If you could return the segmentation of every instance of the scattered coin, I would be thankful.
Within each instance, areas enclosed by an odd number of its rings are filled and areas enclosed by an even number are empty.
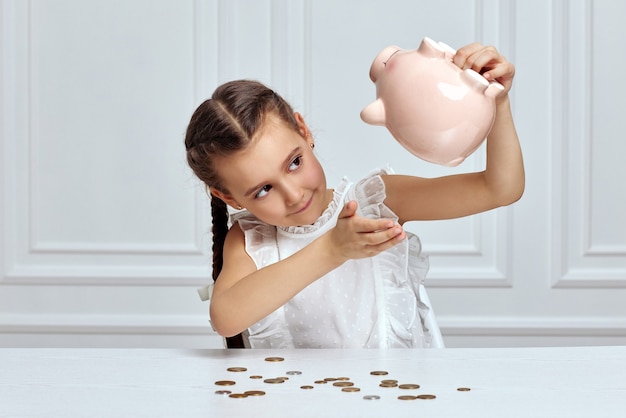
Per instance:
[[[397,397],[399,398],[397,399],[402,400],[413,400],[418,399],[418,396],[408,395],[402,395]]]
[[[314,386],[306,385],[304,385],[300,387],[302,389],[309,390],[314,388]]]
[[[229,397],[234,398],[247,398],[248,396],[247,394],[243,393],[233,393],[229,395]]]
[[[466,392],[471,390],[471,388],[467,387],[461,387],[457,388],[457,392],[458,391]]]
[[[339,380],[336,378],[332,377],[331,377],[324,378],[324,381],[329,382],[333,382]]]
[[[227,380],[219,380],[221,381],[216,381],[215,384],[221,386],[231,386],[236,384],[236,382],[235,381]]]
[[[343,387],[342,390],[344,392],[359,392],[360,390],[360,388],[356,387]]]
[[[231,391],[227,390],[219,390],[214,392],[216,393],[214,394],[223,395],[228,395],[232,393]]]
[[[368,400],[379,400],[380,398],[380,396],[376,395],[367,395],[363,396],[363,399]]]
[[[325,380],[318,380],[313,383],[320,384],[325,384],[328,382]]]
[[[401,389],[419,389],[420,387],[420,385],[416,384],[400,384],[398,387]]]
[[[370,372],[371,375],[375,375],[379,376],[384,375],[388,375],[388,372],[386,371],[374,371]]]
[[[339,377],[335,379],[341,381],[347,381],[351,379],[348,377]]]
[[[292,375],[300,375],[303,373],[300,371],[287,371],[286,374],[291,376]]]
[[[265,381],[263,382],[267,383],[272,384],[277,384],[284,383],[285,381],[284,379],[280,378],[271,378],[263,380]]]
[[[258,375],[252,375],[251,374],[250,379],[262,379],[262,376]]]
[[[397,384],[398,382],[397,380],[393,379],[385,379],[380,381],[382,382],[380,383],[387,384]]]
[[[245,395],[252,396],[262,396],[266,394],[266,392],[258,390],[252,390],[244,392]]]
[[[398,387],[397,386],[399,385],[396,383],[382,383],[378,385],[381,387],[388,388]]]
[[[435,399],[436,397],[435,395],[429,394],[424,394],[420,395],[417,395],[416,398],[419,399]]]
[[[346,387],[353,386],[354,384],[353,382],[345,381],[337,381],[333,383],[333,386],[340,387]]]
[[[247,368],[243,367],[230,367],[226,370],[232,372],[243,372],[247,371]]]
[[[282,357],[269,357],[265,358],[265,361],[272,362],[280,362],[284,361],[284,358]]]

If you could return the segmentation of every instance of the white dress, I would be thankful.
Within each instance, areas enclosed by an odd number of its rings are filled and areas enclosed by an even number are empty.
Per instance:
[[[407,232],[407,240],[374,257],[348,261],[308,286],[287,303],[248,329],[250,348],[414,348],[430,346],[432,337],[424,322],[430,308],[420,300],[420,287],[428,270],[428,257],[421,255],[421,244],[417,236]],[[312,225],[292,227],[275,227],[262,222],[246,211],[233,214],[231,220],[238,223],[245,235],[246,250],[259,269],[292,255],[335,226],[338,216],[346,201],[355,200],[358,204],[358,214],[365,217],[397,219],[396,215],[384,204],[385,189],[381,174],[388,174],[387,170],[379,170],[355,184],[344,178],[334,192],[334,198],[319,219]]]

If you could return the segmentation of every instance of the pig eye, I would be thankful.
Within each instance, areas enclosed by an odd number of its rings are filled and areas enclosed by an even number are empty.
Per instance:
[[[387,60],[383,62],[384,66],[386,67],[387,64],[390,60],[396,53],[400,51],[400,49],[399,49],[395,51],[388,57],[388,59]]]

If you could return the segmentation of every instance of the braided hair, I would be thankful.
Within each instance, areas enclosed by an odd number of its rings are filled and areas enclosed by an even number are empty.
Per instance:
[[[263,84],[253,80],[235,80],[221,85],[214,92],[211,98],[200,104],[193,114],[186,131],[185,142],[187,161],[195,175],[207,186],[228,194],[216,170],[215,159],[228,156],[247,147],[262,125],[267,115],[272,113],[279,117],[295,130],[299,129],[291,106],[279,95]],[[229,212],[226,203],[215,196],[211,196],[212,238],[212,277],[215,282],[218,278],[223,266],[223,247],[228,229]],[[241,334],[227,338],[227,347],[243,347],[243,341]]]

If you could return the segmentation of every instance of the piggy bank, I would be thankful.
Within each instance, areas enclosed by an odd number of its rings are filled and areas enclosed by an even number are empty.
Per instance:
[[[361,119],[368,124],[385,126],[397,141],[414,155],[426,161],[446,166],[455,166],[461,163],[479,147],[489,133],[495,117],[495,97],[505,89],[500,83],[488,81],[478,73],[470,69],[462,70],[451,61],[456,50],[445,44],[425,37],[417,50],[405,50],[395,46],[388,46],[375,57],[370,69],[370,77],[376,86],[376,99],[361,112]]]

